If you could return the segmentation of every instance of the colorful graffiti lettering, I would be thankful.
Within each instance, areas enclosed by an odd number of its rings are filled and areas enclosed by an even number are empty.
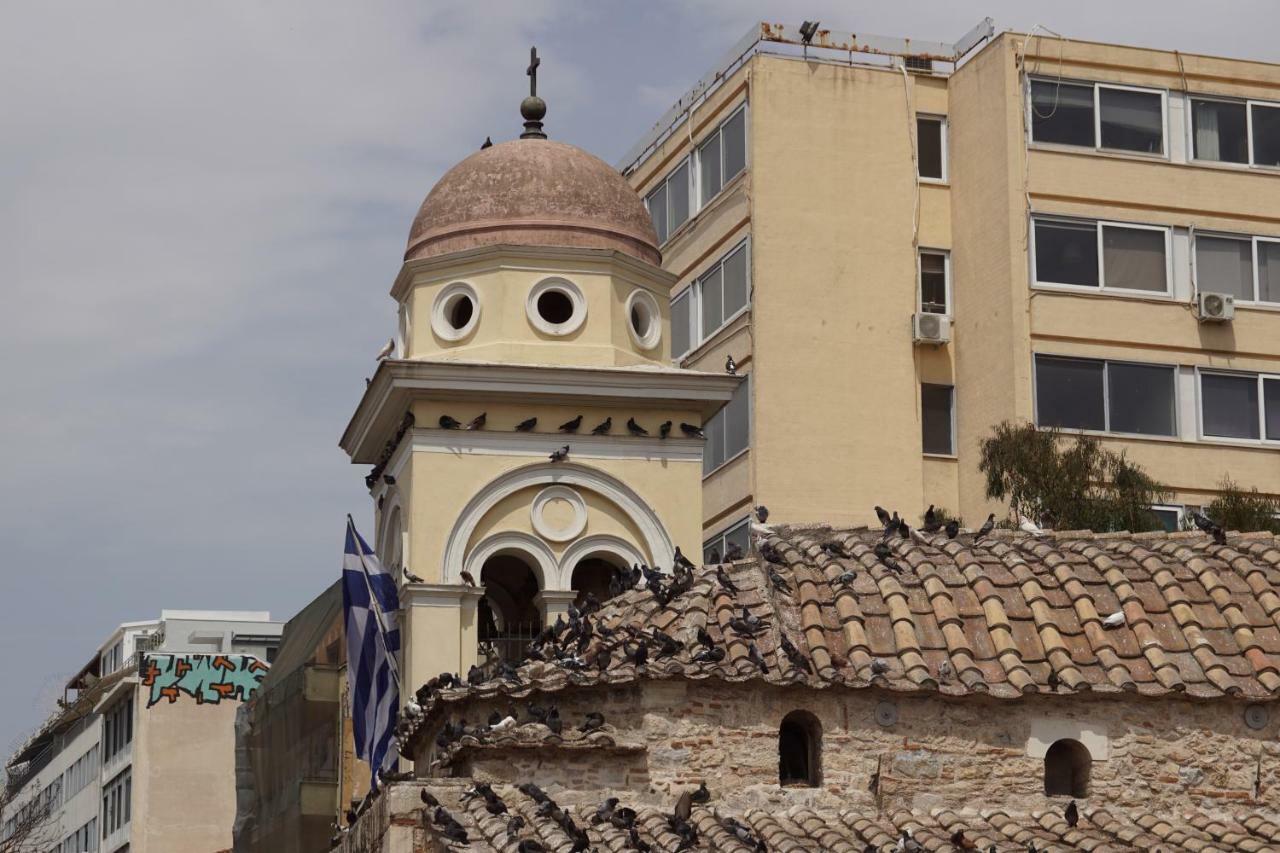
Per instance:
[[[197,704],[218,704],[225,700],[247,701],[254,695],[269,668],[267,664],[252,656],[243,655],[171,654],[144,654],[140,668],[141,684],[150,688],[147,708],[152,707],[164,699],[173,704],[183,695],[193,697]]]

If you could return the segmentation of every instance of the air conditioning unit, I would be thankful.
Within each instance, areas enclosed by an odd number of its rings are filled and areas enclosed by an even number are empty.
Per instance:
[[[918,344],[939,345],[947,343],[951,340],[950,318],[946,315],[930,313],[918,313],[913,316],[913,341]]]
[[[1234,295],[1210,292],[1200,292],[1198,296],[1198,317],[1201,322],[1230,322],[1234,316]]]

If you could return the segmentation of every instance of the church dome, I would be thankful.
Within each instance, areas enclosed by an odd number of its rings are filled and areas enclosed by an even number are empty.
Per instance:
[[[406,261],[496,244],[612,249],[656,265],[661,263],[656,234],[644,203],[619,172],[600,159],[573,145],[543,139],[526,138],[484,147],[449,170],[430,191],[412,224],[405,256]]]

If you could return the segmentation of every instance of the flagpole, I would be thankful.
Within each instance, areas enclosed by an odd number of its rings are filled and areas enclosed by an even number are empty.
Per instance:
[[[383,619],[381,603],[375,594],[370,584],[368,573],[364,566],[364,559],[365,553],[361,547],[362,540],[354,526],[353,517],[348,513],[348,528],[352,536],[353,544],[361,561],[361,573],[372,604],[372,610],[379,627],[379,639],[383,646],[383,650],[390,664],[389,668],[396,685],[398,695],[403,692],[398,670],[398,664],[394,657],[386,647],[386,637],[387,629]]]

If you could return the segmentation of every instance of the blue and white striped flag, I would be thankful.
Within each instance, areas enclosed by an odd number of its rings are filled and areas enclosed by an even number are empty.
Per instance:
[[[397,756],[391,745],[398,717],[400,687],[396,656],[400,648],[400,634],[397,621],[399,605],[395,581],[355,529],[353,520],[348,516],[343,569],[343,595],[348,658],[347,668],[354,740],[357,756],[371,766],[371,788],[377,785],[377,771],[394,764]]]

